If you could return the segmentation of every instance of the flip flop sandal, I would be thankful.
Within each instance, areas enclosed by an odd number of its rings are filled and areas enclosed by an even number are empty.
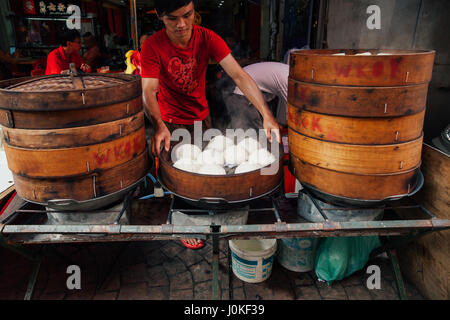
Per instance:
[[[190,249],[194,249],[192,250],[203,248],[204,246],[204,242],[203,240],[199,240],[202,241],[196,245],[192,245],[188,243],[183,240],[180,240],[184,246]]]

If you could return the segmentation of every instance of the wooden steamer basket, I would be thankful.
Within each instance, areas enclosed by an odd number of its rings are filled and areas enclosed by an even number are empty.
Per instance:
[[[141,82],[139,77],[128,75],[105,75],[87,74],[82,76],[60,75],[17,79],[0,82],[0,123],[4,132],[4,144],[9,168],[13,173],[15,185],[18,194],[27,201],[44,205],[57,210],[93,210],[106,206],[122,199],[148,172],[149,160],[145,137],[144,117],[141,96]]]
[[[275,170],[273,174],[261,175],[261,169],[239,174],[215,175],[205,175],[184,171],[173,167],[173,163],[170,157],[171,152],[163,152],[160,157],[158,174],[159,180],[163,186],[177,196],[189,203],[197,207],[209,209],[220,209],[233,208],[243,206],[257,199],[272,193],[280,187],[282,181],[283,151],[279,145],[279,157],[273,165]]]
[[[290,159],[291,169],[302,184],[328,200],[335,200],[359,205],[397,198],[417,192],[423,182],[420,169],[423,134],[422,130],[426,105],[427,90],[431,76],[435,51],[385,50],[336,50],[304,50],[291,53],[290,72],[288,92],[288,116]],[[371,55],[355,55],[369,51]]]

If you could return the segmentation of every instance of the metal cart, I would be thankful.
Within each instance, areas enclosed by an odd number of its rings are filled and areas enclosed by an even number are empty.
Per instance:
[[[154,206],[154,199],[133,200],[131,191],[123,202],[122,209],[117,214],[116,223],[107,225],[45,225],[46,211],[33,204],[27,203],[7,216],[2,218],[0,226],[0,245],[33,261],[34,266],[24,299],[31,299],[43,256],[29,249],[29,245],[36,244],[114,242],[163,240],[177,240],[181,238],[195,238],[212,239],[212,286],[213,299],[217,300],[219,296],[219,241],[234,239],[281,238],[368,236],[379,235],[384,246],[371,254],[376,255],[385,251],[390,258],[400,299],[407,299],[395,249],[430,232],[443,230],[450,228],[450,220],[438,219],[430,212],[409,198],[407,203],[403,200],[391,203],[382,221],[334,222],[327,219],[326,210],[318,209],[326,220],[320,223],[307,222],[297,215],[294,201],[276,193],[262,198],[250,205],[248,221],[246,225],[179,226],[171,223],[172,212],[179,209],[176,197],[171,195],[158,200],[159,206]],[[397,218],[393,209],[420,210],[428,216],[424,219],[406,220]],[[229,250],[228,255],[230,278],[230,299],[233,299],[231,268],[231,255]],[[117,223],[125,213],[130,218],[131,224],[127,225]],[[184,212],[207,212],[212,210],[183,208]],[[221,213],[217,209],[212,213]]]

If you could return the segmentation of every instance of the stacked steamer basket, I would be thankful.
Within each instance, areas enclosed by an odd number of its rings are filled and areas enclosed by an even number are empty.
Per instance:
[[[310,222],[333,221],[368,221],[380,219],[384,211],[384,200],[393,199],[416,192],[423,182],[419,169],[421,161],[422,132],[428,84],[430,80],[435,52],[417,51],[384,50],[380,55],[380,50],[306,50],[292,52],[288,90],[288,112],[290,169],[306,189],[298,197],[298,214]],[[300,239],[280,239],[279,261],[285,267],[293,271],[305,272],[313,269],[318,238]],[[299,246],[303,242],[311,244]]]
[[[82,76],[60,75],[4,81],[0,83],[0,121],[4,134],[4,145],[9,167],[12,172],[17,193],[25,200],[59,210],[93,210],[107,206],[121,200],[148,173],[148,153],[146,144],[140,78],[128,75],[97,75],[91,74]]]
[[[428,85],[431,77],[435,51],[379,50],[306,50],[291,53],[288,101],[289,146],[291,166],[294,174],[305,187],[329,198],[357,203],[373,203],[388,199],[395,199],[415,192],[420,186],[421,175],[420,170],[423,133],[422,132]]]

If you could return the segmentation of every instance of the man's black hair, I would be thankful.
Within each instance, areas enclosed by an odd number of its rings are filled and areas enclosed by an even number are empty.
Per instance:
[[[73,43],[76,38],[80,38],[81,39],[80,33],[76,30],[68,30],[64,32],[63,32],[60,37],[60,45],[64,46],[63,47],[67,46],[67,42],[69,41]]]
[[[187,5],[193,2],[195,7],[196,1],[197,0],[155,0],[155,9],[159,17],[161,17]]]

